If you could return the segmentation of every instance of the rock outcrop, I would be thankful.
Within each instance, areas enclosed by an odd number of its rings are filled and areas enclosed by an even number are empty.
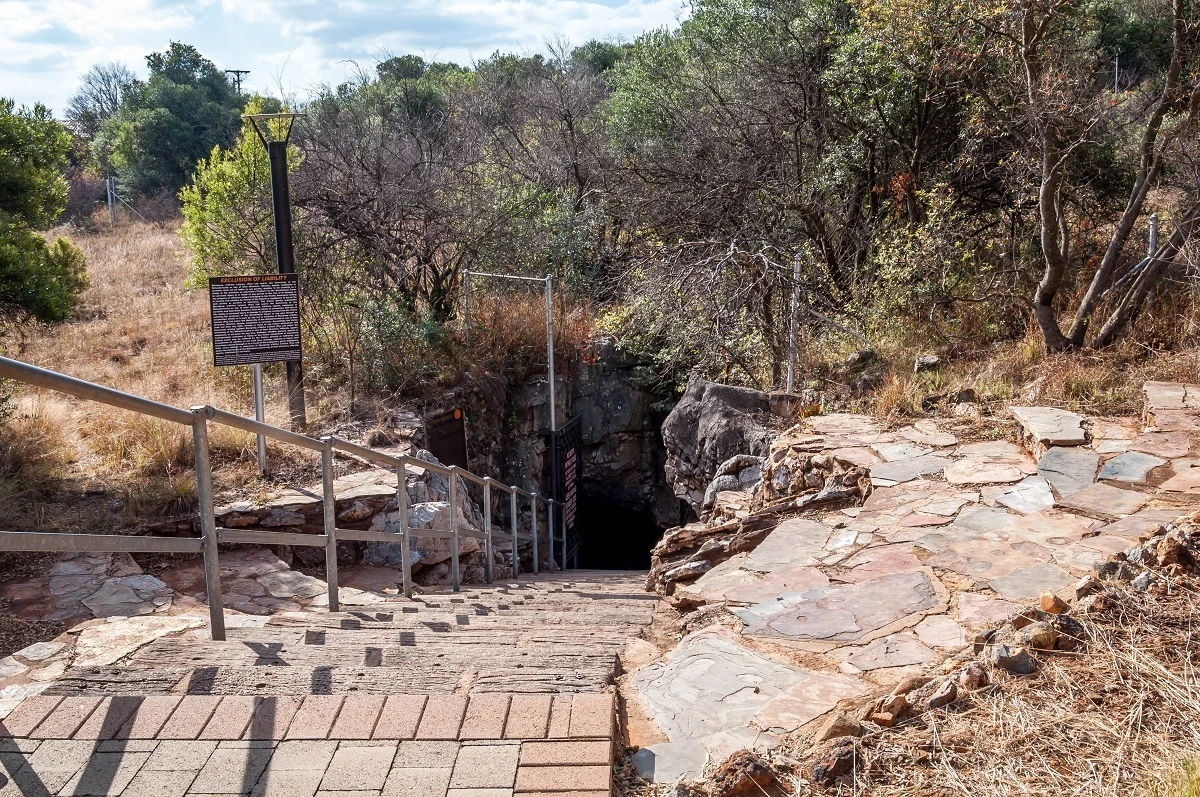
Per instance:
[[[721,475],[722,467],[736,456],[766,457],[774,434],[762,422],[771,415],[771,400],[768,394],[752,389],[712,383],[694,373],[679,402],[664,421],[662,432],[667,454],[665,466],[666,477],[677,497],[687,501],[698,515],[703,515],[706,495],[714,479]]]

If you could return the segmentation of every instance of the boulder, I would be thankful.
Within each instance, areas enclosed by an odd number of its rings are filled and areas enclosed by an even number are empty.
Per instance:
[[[818,785],[831,786],[840,778],[854,771],[859,760],[854,741],[848,737],[835,740],[824,747],[818,749],[816,757],[811,769],[811,780]]]
[[[697,374],[693,374],[680,400],[662,424],[662,434],[667,453],[665,468],[668,481],[677,496],[687,501],[698,514],[702,510],[706,489],[717,475],[721,465],[737,455],[766,456],[773,435],[756,419],[771,413],[769,396],[761,391],[709,382]]]
[[[780,784],[770,765],[756,753],[749,750],[742,750],[735,753],[722,763],[713,776],[712,780],[718,794],[724,797],[760,797],[778,793]]]
[[[1017,647],[1013,648],[1007,645],[994,645],[989,648],[989,659],[994,666],[1016,674],[1028,674],[1033,672],[1034,666],[1031,658],[1024,648]]]

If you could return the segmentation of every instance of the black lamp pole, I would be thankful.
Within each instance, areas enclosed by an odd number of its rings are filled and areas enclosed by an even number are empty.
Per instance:
[[[281,275],[295,273],[290,196],[287,163],[287,146],[295,113],[250,117],[260,138],[266,146],[270,167],[274,226],[278,271]],[[302,361],[285,361],[289,413],[291,425],[294,430],[303,430],[306,426],[306,411],[303,387]],[[281,140],[275,140],[268,122],[274,117],[287,118],[287,131]]]

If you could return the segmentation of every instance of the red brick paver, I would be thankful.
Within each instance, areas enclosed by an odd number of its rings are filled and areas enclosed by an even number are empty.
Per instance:
[[[427,704],[427,697],[419,695],[390,695],[383,706],[371,737],[377,739],[411,739],[416,732]],[[440,700],[441,696],[433,696],[429,702]]]
[[[447,695],[443,696],[431,696],[427,703],[414,738],[431,740],[444,739],[457,739],[461,727],[467,704],[467,698],[459,695]]]
[[[385,695],[351,695],[346,697],[339,714],[330,733],[330,739],[362,740],[370,739],[376,728],[385,700]]]
[[[607,794],[610,787],[611,766],[578,766],[528,767],[522,766],[517,770],[516,793],[535,792],[597,791]]]
[[[30,734],[30,738],[41,739],[69,739],[101,702],[100,697],[65,697]]]
[[[126,696],[105,697],[88,718],[75,733],[73,739],[105,740],[114,738],[137,710],[142,698]]]
[[[256,705],[256,698],[252,696],[238,695],[230,695],[223,698],[198,738],[205,739],[230,740],[240,739],[248,726]]]
[[[548,725],[551,705],[551,695],[532,694],[530,695],[514,695],[512,701],[505,729],[505,738],[522,739],[540,739],[545,737]]]
[[[299,705],[299,700],[288,697],[272,697],[255,698],[255,708],[248,727],[241,738],[252,740],[282,740]]]
[[[522,745],[520,757],[521,766],[604,765],[610,764],[612,759],[612,743],[608,740],[601,741],[527,741]]]
[[[286,735],[286,739],[324,739],[328,737],[344,701],[343,695],[310,695],[304,698],[303,702],[293,718]]]
[[[569,736],[569,727],[572,703],[572,694],[554,695],[547,738],[565,738]]]
[[[576,694],[573,698],[570,722],[570,737],[575,738],[585,737],[612,738],[614,729],[614,708],[613,695],[606,693],[600,694]]]
[[[46,696],[35,696],[24,699],[0,724],[0,737],[24,737],[29,735],[63,699],[62,697]]]
[[[483,694],[471,696],[459,734],[459,739],[470,740],[502,739],[505,722],[508,712],[511,696],[506,694]]]
[[[115,736],[116,739],[151,739],[157,736],[184,698],[177,696],[149,696],[142,699],[136,711]]]
[[[156,737],[161,739],[184,740],[197,739],[221,701],[221,697],[206,695],[189,695],[184,697]]]

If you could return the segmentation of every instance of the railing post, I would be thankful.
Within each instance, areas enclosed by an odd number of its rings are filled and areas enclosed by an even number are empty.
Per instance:
[[[408,520],[409,506],[407,488],[406,467],[408,458],[403,457],[397,468],[397,499],[401,530],[402,574],[404,596],[412,598],[413,589],[410,532]]]
[[[537,576],[539,572],[538,511],[538,505],[539,497],[537,492],[533,492],[531,499],[532,527],[532,573]]]
[[[519,556],[518,524],[517,493],[517,487],[514,485],[510,487],[510,509],[512,540],[513,576],[514,580],[518,579],[520,571]]]
[[[325,535],[325,563],[328,594],[329,612],[339,612],[339,597],[337,561],[336,506],[333,469],[332,442],[331,437],[322,437],[323,446],[321,457],[324,529]]]
[[[203,557],[211,636],[214,641],[224,641],[226,637],[223,612],[220,575],[219,552],[214,509],[212,477],[207,432],[208,406],[191,407],[194,459],[203,549]]]
[[[493,546],[491,512],[491,485],[492,479],[487,476],[484,480],[483,493],[484,513],[485,553],[485,573],[486,583],[490,585],[494,582],[493,567]]]
[[[457,496],[458,466],[451,466],[449,480],[450,525],[451,535],[451,561],[452,589],[456,592],[460,590],[459,556],[459,532],[457,522]]]
[[[554,537],[555,531],[555,500],[547,500],[549,550],[548,559],[551,565],[551,573],[556,568],[555,549],[555,541]]]

